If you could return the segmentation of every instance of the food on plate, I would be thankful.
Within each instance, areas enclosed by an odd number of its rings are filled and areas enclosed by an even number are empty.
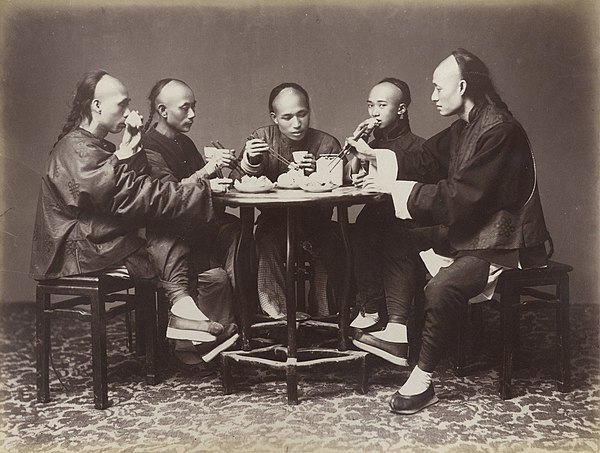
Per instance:
[[[258,177],[254,176],[245,175],[239,180],[235,180],[234,187],[238,190],[242,192],[265,192],[270,190],[275,186],[266,176],[262,176]]]
[[[289,189],[294,188],[299,188],[299,181],[304,177],[303,172],[291,170],[286,173],[282,173],[277,180],[277,187],[286,189],[285,188]]]
[[[329,175],[324,175],[317,173],[312,173],[311,175],[305,178],[299,182],[300,187],[304,190],[312,192],[324,192],[329,191],[339,186],[335,184],[327,177]]]

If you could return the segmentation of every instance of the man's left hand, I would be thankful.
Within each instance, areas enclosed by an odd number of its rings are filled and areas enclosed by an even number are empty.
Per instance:
[[[298,164],[298,165],[305,173],[305,175],[309,175],[315,172],[316,170],[316,162],[315,158],[312,154],[308,153],[307,153]]]

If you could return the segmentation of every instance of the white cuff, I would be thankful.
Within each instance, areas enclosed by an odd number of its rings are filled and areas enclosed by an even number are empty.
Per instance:
[[[377,149],[376,157],[376,161],[372,162],[369,168],[369,174],[375,177],[376,184],[382,187],[387,187],[395,181],[398,173],[398,166],[396,156],[393,151],[386,149]]]
[[[259,173],[263,165],[264,161],[257,164],[251,164],[248,160],[248,158],[246,152],[244,152],[242,160],[240,165],[243,171],[248,174],[251,175],[255,175]]]
[[[409,197],[413,189],[417,182],[413,181],[395,181],[390,187],[390,192],[392,196],[396,217],[400,219],[412,219],[407,205]]]

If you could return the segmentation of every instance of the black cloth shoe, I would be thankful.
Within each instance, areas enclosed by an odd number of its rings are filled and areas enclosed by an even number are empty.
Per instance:
[[[433,384],[431,383],[425,391],[419,394],[409,396],[400,394],[398,391],[394,393],[390,399],[389,404],[392,412],[405,415],[413,414],[421,410],[438,402],[439,401],[434,392]]]
[[[396,365],[408,367],[408,343],[398,343],[385,341],[363,331],[359,331],[355,335],[352,341],[355,346],[363,350],[378,356]]]

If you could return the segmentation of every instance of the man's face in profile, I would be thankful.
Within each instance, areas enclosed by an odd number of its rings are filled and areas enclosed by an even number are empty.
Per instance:
[[[95,92],[95,101],[97,101],[98,111],[97,115],[98,121],[101,127],[108,132],[113,133],[120,133],[125,127],[125,120],[130,112],[129,106],[130,100],[127,89],[119,80],[106,74],[97,84]]]
[[[310,120],[310,111],[305,98],[302,93],[298,93],[294,88],[286,88],[277,95],[273,101],[273,112],[271,112],[271,118],[278,126],[282,134],[291,140],[295,141],[299,141],[303,139],[308,131]]]
[[[434,72],[432,80],[434,88],[431,98],[439,112],[443,116],[450,116],[454,114],[459,114],[464,108],[464,100],[461,85],[462,81],[458,64],[452,55],[440,63]]]
[[[189,87],[176,81],[172,81],[165,86],[161,92],[157,100],[159,113],[166,116],[166,124],[173,132],[180,133],[184,133],[189,132],[193,123],[195,117],[196,101],[194,94]]]

